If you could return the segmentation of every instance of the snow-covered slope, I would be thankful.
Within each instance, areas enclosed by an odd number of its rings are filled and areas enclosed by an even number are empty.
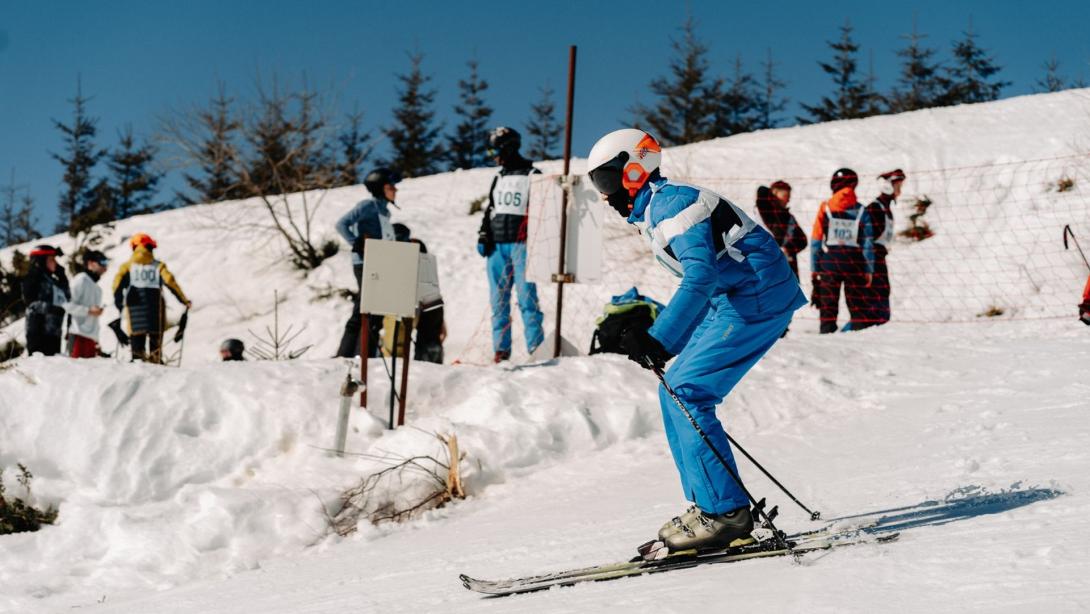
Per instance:
[[[1070,155],[1090,147],[1090,92],[1078,90],[977,105],[744,135],[666,151],[665,172],[710,185],[747,207],[758,184],[783,176],[795,185],[793,210],[808,225],[833,168],[850,164],[862,174],[861,196],[874,196],[873,174],[897,165],[909,171],[908,196],[928,194],[936,203],[927,216],[937,235],[921,244],[898,244],[891,256],[896,320],[920,320],[832,338],[811,336],[812,322],[801,321],[720,409],[733,433],[828,517],[917,504],[963,488],[1056,487],[1066,494],[1006,512],[910,531],[899,545],[838,553],[804,568],[773,561],[595,586],[500,602],[482,602],[459,587],[457,571],[499,577],[620,557],[683,506],[661,431],[654,381],[619,357],[574,358],[517,367],[476,366],[490,357],[486,279],[473,245],[480,216],[467,214],[470,201],[485,193],[491,171],[456,172],[405,181],[395,215],[438,255],[450,334],[447,365],[413,364],[408,430],[384,431],[383,365],[371,364],[372,413],[354,412],[347,460],[328,457],[345,363],[329,359],[351,305],[335,294],[352,283],[347,255],[340,254],[306,276],[290,268],[256,201],[199,206],[121,221],[105,242],[116,263],[126,256],[125,238],[147,231],[194,302],[182,368],[31,357],[0,373],[0,467],[23,461],[35,472],[35,498],[60,504],[59,523],[38,533],[0,537],[0,610],[41,611],[97,606],[100,611],[602,611],[637,607],[680,612],[713,602],[781,610],[874,611],[896,600],[907,608],[1015,610],[1038,604],[1073,610],[1090,605],[1087,511],[1083,417],[1090,388],[1078,380],[1090,352],[1070,313],[1086,271],[1058,243],[1063,223],[1090,238],[1086,164]],[[436,454],[435,432],[457,432],[465,452],[470,499],[403,527],[368,528],[349,539],[328,538],[322,508],[390,455]],[[606,219],[606,282],[566,288],[565,335],[584,348],[603,301],[634,284],[664,301],[675,283],[652,263],[638,237],[617,219]],[[280,292],[280,325],[306,326],[297,344],[314,346],[301,362],[216,364],[218,342],[272,325],[273,290]],[[362,187],[327,192],[312,223],[316,236],[333,238],[332,222],[365,194]],[[785,525],[805,526],[805,519],[743,463],[746,478],[783,509]],[[935,327],[930,322],[970,320],[987,305],[1005,306],[1010,321]],[[553,318],[554,290],[541,288],[548,326]],[[1073,191],[1048,189],[1062,175],[1075,179]],[[22,335],[18,322],[0,334]]]

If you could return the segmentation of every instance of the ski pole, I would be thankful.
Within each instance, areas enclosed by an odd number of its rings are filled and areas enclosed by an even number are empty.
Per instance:
[[[665,380],[662,370],[656,366],[648,364],[656,375],[662,385],[676,405],[681,409],[695,430],[735,482],[751,502],[758,513],[758,518],[762,517],[772,532],[777,545],[790,552],[794,551],[783,533],[777,529],[771,518],[744,485],[736,472],[732,468],[699,425],[690,411]]]
[[[812,510],[804,504],[796,497],[765,468],[736,440],[729,434],[729,433],[725,433],[729,442],[740,452],[767,477],[784,493],[795,503],[809,515],[811,520],[814,521],[821,519],[821,512]],[[663,381],[664,386],[666,381]]]
[[[1090,269],[1090,261],[1088,261],[1086,256],[1076,238],[1070,226],[1071,225],[1065,225],[1063,233],[1063,239],[1065,250],[1069,248],[1068,241],[1069,234],[1088,269]]]
[[[728,433],[725,433],[730,443],[736,448],[784,493],[803,510],[809,514],[812,521],[820,520],[821,516],[821,512],[811,510],[798,499],[752,456]]]

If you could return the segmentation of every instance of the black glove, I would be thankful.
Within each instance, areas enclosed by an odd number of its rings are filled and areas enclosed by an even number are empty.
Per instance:
[[[627,354],[629,359],[647,369],[655,369],[660,371],[665,367],[665,363],[672,358],[671,354],[665,349],[659,341],[649,334],[647,330],[639,329],[630,329],[624,333],[621,343],[621,347]]]
[[[480,255],[484,257],[490,256],[495,251],[495,244],[491,230],[490,217],[486,212],[486,214],[478,234],[478,241],[477,250]]]
[[[128,346],[130,341],[128,335],[123,331],[120,319],[115,319],[107,325],[114,333],[117,338],[120,345]]]

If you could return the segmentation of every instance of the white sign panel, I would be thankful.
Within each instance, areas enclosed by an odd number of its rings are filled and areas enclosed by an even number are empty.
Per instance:
[[[575,283],[596,283],[602,279],[602,218],[604,205],[587,176],[573,176],[572,196],[568,205],[567,234],[565,261],[566,272],[573,274]],[[560,175],[534,175],[531,182],[527,245],[527,280],[537,283],[552,283],[552,274],[558,273],[561,209],[563,189]]]
[[[385,241],[370,239],[365,242],[364,255],[364,266],[362,280],[361,312],[378,315],[390,315],[406,318],[416,317],[419,289],[418,278],[420,263],[419,244],[410,242]]]

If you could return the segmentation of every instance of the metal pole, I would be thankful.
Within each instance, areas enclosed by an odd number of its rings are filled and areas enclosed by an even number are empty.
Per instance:
[[[395,319],[393,335],[390,381],[389,412],[389,429],[395,429],[395,408],[396,386],[397,345],[397,341],[399,333],[400,321]]]
[[[572,282],[572,277],[567,273],[565,262],[567,223],[568,186],[570,167],[576,60],[576,46],[572,44],[569,48],[569,62],[564,151],[563,175],[565,184],[562,192],[558,273],[552,277],[557,283],[557,297],[554,358],[559,357],[561,352],[562,324],[563,292],[565,282]]]
[[[401,376],[401,391],[399,397],[399,406],[397,426],[404,426],[407,397],[407,387],[409,367],[411,360],[410,352],[412,339],[411,336],[414,318],[406,318],[404,324],[406,333],[403,347],[404,357],[403,355],[404,363]]]
[[[1070,236],[1088,269],[1090,269],[1090,264],[1078,241],[1069,225],[1065,225],[1063,233],[1063,239],[1065,250],[1069,249],[1068,242],[1068,234]]]
[[[345,380],[340,389],[340,403],[337,426],[334,444],[334,452],[336,456],[343,457],[346,443],[347,430],[349,419],[351,400],[360,385],[352,379],[351,374],[352,368],[351,361],[348,361],[348,370]]]
[[[370,328],[369,323],[370,318],[369,314],[361,312],[360,348],[359,352],[361,359],[361,364],[360,381],[362,385],[360,393],[360,408],[367,408],[367,394],[368,364],[369,352],[368,352]]]

